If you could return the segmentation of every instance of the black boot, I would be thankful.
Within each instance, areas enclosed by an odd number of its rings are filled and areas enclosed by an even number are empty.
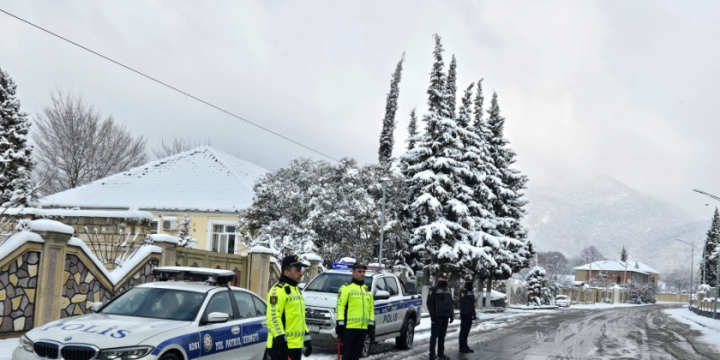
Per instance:
[[[445,355],[446,354],[438,354],[438,359],[441,360],[451,360],[451,358],[450,357]]]
[[[469,353],[472,351],[469,351],[469,348],[463,347],[461,347],[459,351],[461,353]]]
[[[466,352],[470,353],[474,353],[474,349],[473,351],[469,346],[465,348]]]

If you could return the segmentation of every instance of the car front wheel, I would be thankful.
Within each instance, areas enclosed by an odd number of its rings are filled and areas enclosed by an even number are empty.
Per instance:
[[[400,336],[396,338],[396,347],[400,349],[411,349],[414,339],[414,332],[415,322],[413,318],[409,318],[404,327],[402,332]]]
[[[367,334],[364,342],[361,357],[365,358],[365,357],[369,356],[372,344],[371,338],[370,334]]]

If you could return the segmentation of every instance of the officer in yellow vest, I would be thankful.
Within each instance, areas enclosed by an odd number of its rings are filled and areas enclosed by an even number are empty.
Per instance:
[[[297,360],[301,359],[305,347],[305,356],[310,356],[312,352],[310,337],[305,320],[305,304],[303,296],[297,286],[303,275],[303,268],[307,266],[299,260],[298,256],[292,255],[284,258],[282,262],[282,275],[278,283],[271,288],[267,297],[269,308],[266,315],[267,325],[269,331],[267,345],[269,355],[272,360]]]
[[[337,316],[336,333],[342,340],[343,355],[343,360],[354,360],[359,359],[362,354],[363,346],[367,335],[373,336],[375,326],[373,294],[365,283],[365,274],[367,267],[361,263],[357,263],[352,266],[353,272],[353,280],[342,286],[339,291],[336,312]]]

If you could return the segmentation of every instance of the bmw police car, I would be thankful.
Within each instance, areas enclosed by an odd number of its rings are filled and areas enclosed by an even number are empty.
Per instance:
[[[90,307],[96,313],[58,320],[33,329],[20,338],[19,344],[12,356],[13,360],[55,359],[61,360],[132,360],[136,359],[187,360],[199,358],[211,360],[232,359],[263,359],[267,339],[266,316],[266,304],[261,298],[246,290],[227,286],[236,277],[232,271],[181,267],[154,268],[156,282],[146,283],[135,287],[120,295],[104,306],[97,302]]]
[[[397,348],[406,349],[412,347],[415,327],[420,324],[422,300],[421,295],[410,294],[401,280],[395,274],[383,272],[383,268],[368,266],[365,282],[374,294],[375,320],[376,325],[374,337],[366,337],[362,357],[368,356],[373,340],[377,342],[387,339],[395,338]],[[351,264],[338,263],[333,265],[333,270],[326,271],[319,275],[303,288],[303,295],[306,305],[306,322],[311,335],[313,344],[336,344],[335,323],[335,314],[338,292],[341,286],[352,280]]]

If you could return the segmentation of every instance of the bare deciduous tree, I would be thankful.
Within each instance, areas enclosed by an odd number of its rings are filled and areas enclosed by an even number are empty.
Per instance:
[[[581,252],[580,256],[583,260],[586,263],[590,263],[601,260],[605,260],[606,259],[602,254],[597,248],[593,246],[588,246],[590,247],[585,247]]]
[[[690,272],[689,268],[677,268],[664,274],[663,275],[662,279],[665,285],[665,290],[671,292],[686,292],[690,287]]]
[[[51,93],[51,104],[43,108],[42,112],[36,115],[35,124],[31,135],[36,147],[35,153],[37,161],[37,175],[43,182],[42,192],[47,195],[77,187],[93,181],[140,165],[146,162],[145,140],[143,136],[135,137],[127,130],[125,125],[117,123],[112,116],[103,117],[94,107],[85,103],[81,95],[67,94],[60,90]]]
[[[205,145],[211,145],[209,140],[205,142],[197,141],[193,141],[189,139],[186,140],[178,137],[174,137],[172,143],[165,143],[164,139],[161,139],[161,143],[159,147],[153,150],[154,155],[159,159],[170,156],[193,149],[194,148]]]

